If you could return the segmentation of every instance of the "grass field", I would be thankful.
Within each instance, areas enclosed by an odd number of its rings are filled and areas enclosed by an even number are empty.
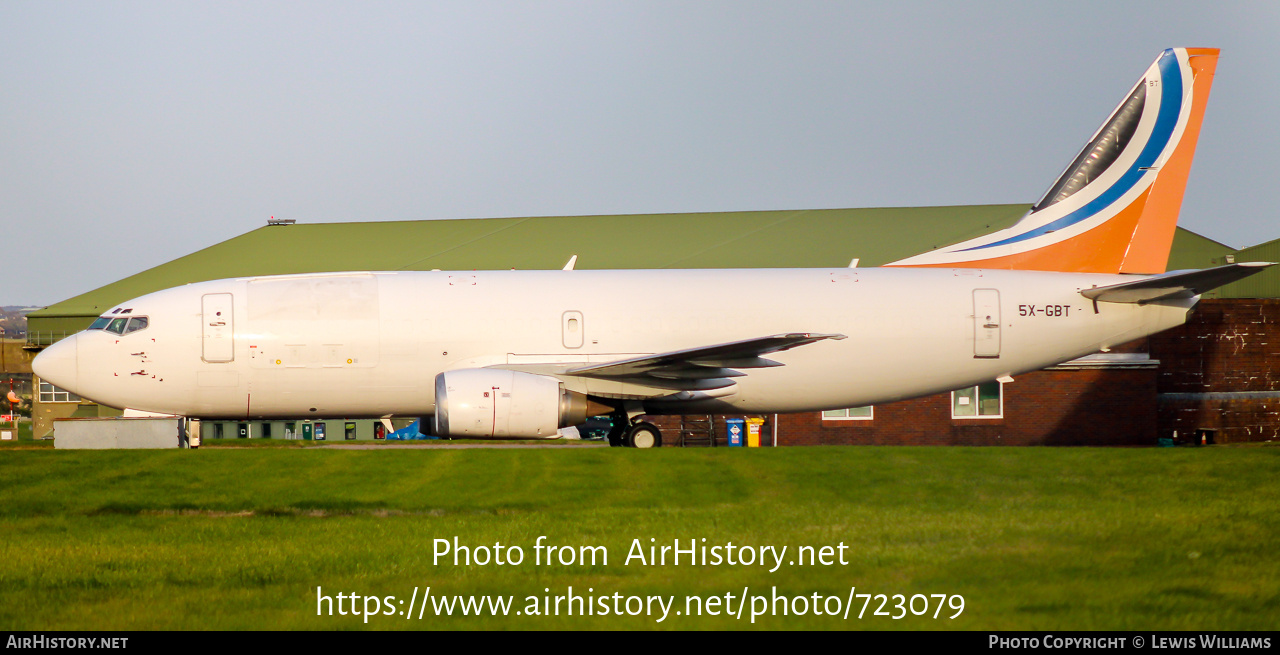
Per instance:
[[[549,448],[532,450],[349,450],[257,447],[166,451],[54,451],[42,448],[0,450],[0,629],[204,629],[637,628],[1102,629],[1274,629],[1280,616],[1280,512],[1280,447],[1220,447],[1193,449],[900,448],[670,449]],[[522,608],[525,596],[593,588],[596,594],[674,595],[681,609],[686,595],[763,594],[846,596],[850,593],[962,594],[966,609],[956,620],[912,616],[899,620],[867,616],[861,620],[825,616],[747,617],[563,617],[391,617],[316,616],[316,585],[326,592],[410,598],[415,585],[440,594],[511,594]],[[760,546],[848,545],[848,565],[757,567],[623,565],[630,541],[653,537]],[[527,557],[521,566],[432,564],[432,539],[457,537],[465,545],[521,545]],[[556,545],[606,545],[608,566],[535,566],[533,545],[540,534]]]

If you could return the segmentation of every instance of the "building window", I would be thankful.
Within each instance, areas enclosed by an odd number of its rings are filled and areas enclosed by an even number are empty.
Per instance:
[[[869,420],[873,419],[873,406],[865,406],[861,407],[833,410],[822,412],[822,420]]]
[[[1002,383],[995,381],[957,390],[952,392],[952,418],[1003,418],[1002,395]]]
[[[77,395],[62,389],[42,380],[39,385],[39,402],[44,403],[80,402],[81,398]]]

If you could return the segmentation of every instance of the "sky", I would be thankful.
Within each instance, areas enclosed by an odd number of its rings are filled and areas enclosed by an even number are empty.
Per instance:
[[[1179,224],[1236,248],[1280,238],[1272,188],[1280,176],[1280,48],[1280,2],[1006,2],[658,1],[268,2],[78,2],[2,0],[0,4],[0,217],[7,274],[0,305],[49,305],[262,226],[270,216],[316,222],[1011,203],[1036,202],[1164,47],[1219,47],[1222,52]]]

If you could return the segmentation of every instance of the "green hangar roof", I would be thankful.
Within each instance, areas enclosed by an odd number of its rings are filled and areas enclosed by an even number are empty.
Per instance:
[[[162,289],[193,282],[232,277],[352,270],[416,270],[559,269],[575,254],[578,269],[844,267],[857,257],[860,266],[875,266],[1008,227],[1028,210],[1029,204],[1002,205],[550,217],[269,225],[29,314],[30,339],[44,344],[85,327],[94,316],[125,300]],[[1169,268],[1199,268],[1220,264],[1235,250],[1180,228],[1175,241]]]
[[[268,225],[29,314],[30,330],[58,331],[83,329],[88,319],[125,300],[166,288],[193,282],[232,277],[352,270],[435,270],[560,269],[576,253],[576,269],[659,268],[842,267],[858,257],[861,265],[874,266],[1012,225],[1028,210],[1028,204],[979,206],[546,217]]]

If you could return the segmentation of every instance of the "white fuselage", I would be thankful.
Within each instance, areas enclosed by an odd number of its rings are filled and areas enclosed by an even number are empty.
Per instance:
[[[53,346],[45,354],[75,362],[74,380],[51,381],[105,405],[198,417],[418,416],[434,413],[433,378],[440,372],[466,368],[608,361],[786,333],[839,333],[848,339],[824,341],[768,355],[784,366],[746,370],[734,386],[681,404],[648,397],[646,411],[772,413],[862,406],[941,392],[1049,366],[1182,324],[1198,298],[1147,304],[1091,303],[1079,290],[1131,280],[1133,276],[992,270],[872,268],[820,269],[405,272],[323,274],[218,280],[158,291],[118,306],[149,320],[146,329],[126,334],[91,329]],[[573,379],[565,387],[603,397],[626,396],[616,381]]]

